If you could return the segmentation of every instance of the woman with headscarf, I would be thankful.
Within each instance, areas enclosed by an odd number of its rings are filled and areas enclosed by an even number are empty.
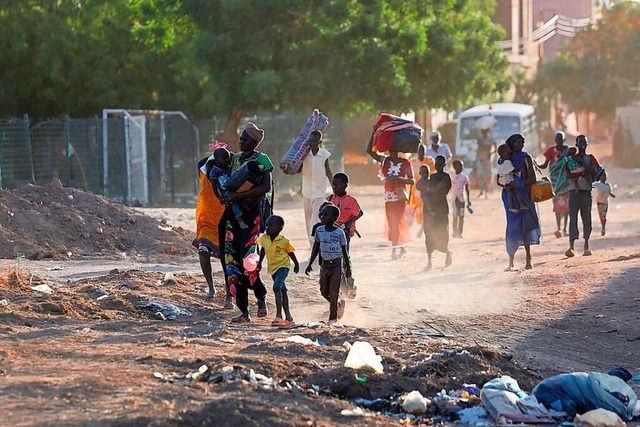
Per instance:
[[[563,161],[567,158],[569,149],[565,144],[566,137],[564,132],[559,131],[554,134],[555,145],[548,148],[543,154],[545,162],[539,166],[541,170],[549,167],[549,174],[551,182],[554,188],[553,209],[556,219],[557,229],[554,234],[559,239],[563,234],[567,237],[567,223],[569,211],[568,207],[569,185],[568,172]],[[561,226],[564,218],[563,228],[561,233]]]
[[[272,190],[271,186],[273,165],[267,155],[256,150],[264,137],[264,131],[249,121],[244,128],[240,136],[239,144],[240,152],[233,155],[231,162],[231,175],[237,172],[245,163],[253,161],[261,166],[262,172],[259,182],[247,191],[239,192],[230,192],[229,196],[222,201],[227,205],[219,226],[219,235],[224,237],[221,260],[228,287],[232,294],[235,288],[236,304],[242,313],[238,316],[233,318],[232,323],[246,323],[251,322],[248,307],[248,289],[252,288],[258,302],[257,317],[266,317],[268,313],[265,299],[267,291],[258,273],[245,270],[245,257],[248,261],[249,256],[257,253],[257,240],[260,230],[261,220],[266,214],[263,210],[266,194]],[[242,228],[239,223],[231,208],[231,203],[238,203],[242,211],[242,218],[248,227]]]
[[[196,237],[191,244],[197,249],[201,268],[208,286],[208,292],[207,299],[212,299],[217,294],[213,282],[211,257],[220,258],[219,241],[219,224],[225,209],[224,206],[214,194],[213,187],[208,177],[214,161],[213,154],[200,160],[198,164],[198,169],[200,184],[200,190],[197,201],[196,210]],[[225,308],[233,308],[233,303],[231,299],[231,295],[227,292],[225,303]]]
[[[502,193],[502,199],[506,214],[507,225],[506,230],[506,250],[509,257],[509,265],[506,271],[512,271],[514,267],[514,257],[517,250],[520,246],[524,246],[526,254],[526,262],[525,269],[532,269],[530,245],[539,244],[541,233],[535,205],[530,199],[530,186],[537,181],[531,156],[523,150],[525,142],[524,137],[519,134],[513,134],[507,139],[506,143],[512,151],[511,161],[516,172],[513,183],[508,184],[509,189],[519,192],[526,208],[513,211],[509,210],[508,191],[504,187]]]
[[[372,158],[380,163],[380,173],[384,181],[384,189],[385,211],[387,221],[385,230],[388,238],[392,245],[391,259],[395,260],[404,255],[407,250],[402,246],[410,240],[409,233],[409,227],[406,220],[405,213],[407,204],[409,201],[409,196],[406,190],[406,185],[414,185],[412,168],[410,163],[405,157],[399,157],[397,151],[389,151],[389,156],[385,156],[377,153],[372,146],[372,140],[370,140],[367,148],[367,152]],[[399,249],[399,253],[395,252]]]

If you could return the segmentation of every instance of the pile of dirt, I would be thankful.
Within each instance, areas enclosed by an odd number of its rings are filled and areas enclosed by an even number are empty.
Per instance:
[[[122,254],[147,256],[156,254],[183,255],[190,253],[190,243],[194,236],[180,227],[174,228],[124,206],[121,202],[73,188],[65,188],[58,181],[46,186],[27,185],[13,190],[0,190],[0,257],[7,258],[21,256],[31,259],[66,259],[81,256],[118,256]]]
[[[106,276],[95,277],[65,284],[56,283],[13,268],[0,274],[0,300],[6,301],[0,308],[0,317],[5,314],[9,323],[37,322],[48,319],[52,316],[63,316],[67,318],[105,320],[168,320],[157,312],[161,309],[152,309],[164,305],[170,310],[182,307],[189,307],[188,314],[182,320],[192,320],[200,314],[206,314],[209,310],[202,298],[202,292],[197,279],[185,274],[173,274],[170,281],[165,280],[165,273],[157,272],[146,272],[135,269],[121,272],[115,269]],[[38,290],[39,285],[49,287],[50,292]],[[143,308],[152,304],[151,310]]]

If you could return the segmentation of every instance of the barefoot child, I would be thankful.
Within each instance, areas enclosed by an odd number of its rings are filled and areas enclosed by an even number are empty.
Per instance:
[[[276,315],[271,325],[280,328],[290,328],[295,326],[290,310],[288,296],[285,281],[289,273],[291,260],[294,264],[294,273],[298,273],[299,269],[299,264],[294,252],[294,249],[290,242],[284,235],[280,234],[284,226],[284,221],[282,217],[276,215],[272,215],[266,220],[265,229],[265,233],[257,240],[260,247],[260,259],[256,270],[261,271],[263,261],[266,255],[268,263],[268,273],[273,277],[273,289],[276,305]],[[283,309],[285,316],[284,320],[282,314]]]
[[[608,207],[609,196],[616,197],[612,192],[612,187],[607,181],[607,176],[605,171],[601,173],[600,180],[594,183],[593,186],[595,189],[595,195],[597,206],[597,208],[601,224],[601,235],[605,236],[606,232],[606,228]]]
[[[463,227],[464,223],[465,203],[465,192],[466,194],[466,207],[470,209],[471,207],[469,184],[469,177],[463,172],[464,164],[461,160],[453,160],[453,166],[455,173],[451,175],[453,199],[453,230],[452,237],[462,238]]]
[[[498,184],[508,190],[507,191],[508,210],[513,213],[517,213],[519,209],[524,210],[528,209],[522,198],[521,194],[517,191],[512,190],[507,187],[507,185],[514,181],[514,177],[519,173],[515,169],[511,160],[512,151],[507,144],[503,144],[498,147],[498,153],[500,157],[497,162],[496,168],[498,175]]]
[[[350,246],[350,241],[356,231],[355,222],[363,216],[363,212],[355,198],[346,192],[349,181],[348,175],[344,173],[336,173],[332,180],[332,186],[333,194],[327,197],[327,201],[331,203],[340,209],[340,215],[335,224],[344,230],[347,241],[347,251]]]
[[[321,219],[322,225],[316,229],[314,244],[305,274],[309,275],[316,257],[320,254],[322,258],[322,262],[320,270],[320,290],[322,295],[330,304],[329,325],[335,324],[344,312],[345,301],[339,298],[342,270],[342,260],[345,265],[345,274],[347,278],[351,278],[351,268],[345,233],[342,229],[338,228],[335,224],[340,215],[340,211],[335,205],[327,205],[321,209]]]

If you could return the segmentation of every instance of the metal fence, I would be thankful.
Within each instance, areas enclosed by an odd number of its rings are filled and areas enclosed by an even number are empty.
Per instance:
[[[162,205],[193,202],[199,188],[196,164],[200,157],[210,153],[209,145],[223,129],[224,123],[216,118],[191,120],[179,112],[150,112],[119,110],[107,110],[111,113],[100,118],[63,118],[34,121],[27,116],[0,119],[0,188],[13,188],[30,183],[44,185],[57,178],[65,185],[119,199],[130,205]],[[278,115],[261,113],[244,119],[240,123],[252,120],[265,130],[265,140],[259,148],[272,158],[275,168],[274,175],[277,193],[294,193],[300,190],[301,176],[283,174],[277,165],[306,121],[307,116],[291,113]],[[325,131],[324,145],[332,153],[330,163],[335,173],[344,169],[343,150],[344,121],[340,118],[330,118],[330,125]]]
[[[198,131],[184,116],[172,115],[166,116],[154,114],[137,121],[143,131],[123,114],[106,119],[98,118],[80,119],[68,118],[31,121],[29,117],[0,119],[0,187],[13,188],[29,183],[46,184],[57,178],[65,185],[123,200],[127,204],[159,205],[186,199],[192,199],[196,190],[197,176],[193,171],[195,162],[198,157]],[[139,194],[145,191],[146,197],[140,199]]]

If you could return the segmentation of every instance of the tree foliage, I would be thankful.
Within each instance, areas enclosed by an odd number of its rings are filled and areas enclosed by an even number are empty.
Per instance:
[[[633,2],[621,2],[603,11],[601,19],[594,25],[580,32],[567,45],[557,59],[544,64],[537,78],[537,86],[540,93],[548,95],[559,93],[564,101],[575,111],[590,111],[605,119],[614,117],[616,107],[627,105],[638,98],[640,77],[640,5]]]
[[[364,110],[405,111],[426,106],[454,108],[470,100],[484,97],[507,88],[504,73],[507,63],[495,44],[504,34],[489,21],[494,5],[489,1],[465,0],[445,0],[436,2],[391,0],[323,0],[310,2],[295,0],[247,0],[240,2],[220,0],[186,0],[186,10],[200,32],[196,41],[198,56],[209,71],[211,85],[201,107],[213,104],[215,111],[237,117],[239,112],[258,109],[319,107],[326,111],[348,113]]]
[[[108,107],[152,108],[177,102],[167,89],[179,84],[173,72],[182,56],[181,49],[185,42],[185,33],[190,27],[190,21],[178,13],[180,3],[176,1],[140,0],[15,0],[3,2],[0,10],[0,114],[13,115],[27,113],[39,117],[65,115],[93,115]]]
[[[12,115],[28,113],[38,117],[64,115],[92,115],[107,107],[180,109],[192,114],[228,116],[230,131],[244,113],[262,109],[275,110],[318,107],[328,112],[346,114],[366,110],[406,111],[426,106],[451,108],[507,89],[504,71],[508,63],[494,43],[505,36],[490,20],[495,2],[489,0],[175,0],[5,0],[0,7],[0,114]]]

